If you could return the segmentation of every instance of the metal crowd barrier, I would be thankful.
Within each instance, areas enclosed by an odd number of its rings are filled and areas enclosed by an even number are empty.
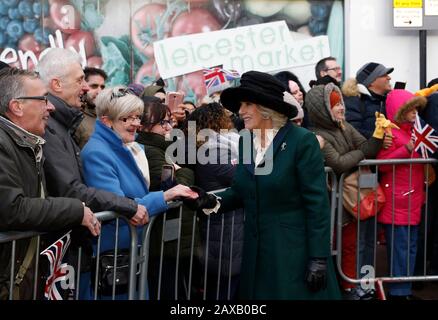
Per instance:
[[[167,213],[151,218],[149,224],[143,227],[141,239],[137,237],[137,228],[132,226],[128,223],[130,235],[129,260],[129,281],[128,296],[129,300],[137,299],[144,300],[148,299],[152,293],[160,300],[162,295],[162,280],[168,280],[162,272],[166,257],[164,253],[164,247],[167,241],[176,241],[176,257],[174,261],[174,299],[200,299],[205,300],[213,296],[207,294],[207,284],[210,226],[210,216],[206,218],[206,238],[197,243],[195,238],[196,228],[199,228],[199,219],[195,211],[192,217],[190,252],[187,278],[184,277],[182,293],[180,287],[181,267],[180,263],[182,218],[182,202],[178,201],[169,204],[169,209],[179,209],[177,218],[170,222],[167,218]],[[360,284],[364,280],[359,277],[350,279],[342,270],[342,248],[343,184],[346,174],[342,175],[338,181],[335,174],[331,168],[326,167],[325,169],[331,208],[330,228],[331,232],[330,241],[332,252],[336,257],[338,271],[342,279],[355,284]],[[35,268],[34,279],[38,273],[41,233],[33,232],[6,232],[0,234],[0,243],[12,242],[10,282],[9,299],[13,299],[13,286],[15,274],[15,247],[18,240],[37,237],[38,245],[34,259],[36,264]],[[149,284],[150,245],[152,229],[159,217],[163,218],[161,234],[157,292],[151,292]],[[395,165],[406,164],[412,165],[438,163],[435,159],[404,159],[402,160],[364,160],[359,163],[360,168],[365,166],[376,167],[375,173],[366,179],[358,178],[362,187],[373,187],[372,183],[378,183],[378,167],[382,165],[392,166],[395,180]],[[231,258],[228,266],[227,291],[227,299],[233,299],[230,295],[231,283],[231,272],[233,260],[234,216],[231,222],[231,244],[223,243],[224,231],[224,215],[222,215],[218,267],[215,297],[218,299],[221,279],[222,253],[225,247],[229,245]],[[367,281],[373,283],[380,280],[384,282],[425,281],[438,280],[438,275],[427,275],[424,267],[424,274],[419,276],[395,277],[391,275],[368,277]],[[116,227],[114,256],[117,257],[119,249],[117,245],[119,236],[118,231],[119,218],[127,222],[126,218],[113,212],[100,212],[95,214],[101,222],[110,221],[116,219]],[[94,299],[98,299],[98,284],[101,234],[98,239],[95,255],[96,259],[94,289]],[[76,291],[75,300],[79,298],[82,252],[79,250],[76,268]],[[374,231],[373,268],[377,265],[376,253],[377,239],[377,220],[374,220]],[[115,284],[117,280],[115,271],[113,277],[112,299],[116,299]],[[205,260],[203,270],[195,270],[194,265],[200,262],[201,258]],[[427,233],[425,232],[424,247],[424,265],[426,265]],[[427,206],[428,188],[426,184],[425,219],[427,223],[428,208]],[[356,251],[356,274],[359,275],[359,250]],[[33,299],[37,299],[37,290],[38,286],[35,280],[33,287]],[[357,220],[357,234],[360,235],[361,221]],[[195,250],[199,245],[204,250],[203,254]],[[113,269],[117,270],[117,259],[114,259]],[[192,293],[196,282],[197,296]],[[357,235],[357,250],[361,241]],[[336,241],[336,246],[331,245]]]
[[[207,282],[209,249],[210,216],[206,217],[207,230],[206,231],[206,239],[199,239],[199,243],[195,243],[195,236],[196,228],[199,228],[199,223],[196,212],[193,213],[191,239],[188,276],[187,283],[184,283],[184,291],[182,295],[180,291],[179,276],[180,259],[182,204],[181,202],[174,202],[169,205],[169,209],[179,208],[179,214],[177,230],[174,230],[177,234],[173,240],[177,239],[177,253],[175,263],[175,282],[173,283],[174,291],[174,299],[181,299],[181,296],[188,300],[195,299],[207,300]],[[138,262],[141,266],[141,272],[139,290],[139,300],[146,300],[151,293],[148,286],[149,265],[150,257],[151,231],[155,224],[158,217],[156,216],[151,219],[143,236],[143,244]],[[219,297],[219,290],[221,282],[222,254],[225,245],[229,246],[229,250],[230,262],[228,266],[227,292],[226,295],[230,300],[231,271],[233,260],[233,256],[234,220],[234,214],[231,218],[231,235],[230,233],[231,244],[224,243],[223,239],[224,235],[224,215],[222,215],[221,226],[222,226],[220,238],[217,276],[216,291],[216,297]],[[163,249],[166,244],[165,234],[169,237],[166,231],[166,212],[163,216],[162,235],[160,243],[160,249],[158,283],[157,299],[161,299],[162,270],[164,258],[163,253]],[[199,287],[195,288],[199,290],[197,298],[192,296],[192,287],[194,280]],[[194,264],[196,263],[201,267],[202,263],[201,258],[205,264],[203,270],[194,271]],[[195,252],[195,246],[205,250],[202,252]],[[223,190],[216,190],[213,192],[219,192]]]
[[[201,295],[194,298],[205,300],[214,296],[217,301],[220,297],[221,282],[226,281],[226,300],[232,299],[231,294],[231,288],[233,260],[235,221],[235,211],[231,219],[231,233],[229,236],[231,243],[224,243],[224,215],[221,215],[221,225],[218,263],[216,273],[218,278],[214,279],[210,278],[210,282],[215,281],[213,287],[216,291],[209,294],[208,281],[208,272],[213,270],[209,266],[210,222],[211,216],[206,217],[206,223],[207,227],[205,239],[202,239],[200,244],[203,251],[200,256],[196,255],[194,250],[195,242],[194,234],[197,227],[199,227],[199,222],[194,212],[192,223],[192,234],[190,254],[190,258],[189,277],[186,290],[183,296],[188,300],[192,299],[192,283],[201,284]],[[138,261],[141,266],[141,272],[139,290],[139,299],[143,300],[147,299],[150,293],[148,285],[149,264],[150,260],[149,257],[151,238],[151,231],[155,224],[158,217],[156,216],[151,219],[143,236],[141,253]],[[325,169],[331,207],[330,214],[331,215],[330,222],[330,247],[333,248],[335,221],[337,201],[338,182],[334,172],[331,168],[327,167]],[[177,258],[175,262],[175,267],[174,300],[181,298],[178,284],[179,268],[182,206],[181,202],[170,203],[170,208],[179,208],[179,214],[177,234]],[[161,299],[161,286],[163,262],[165,257],[163,255],[163,248],[165,245],[166,213],[163,217],[162,234],[160,246],[161,250],[158,280],[158,286],[157,299]],[[222,264],[222,252],[229,248],[230,261],[227,267],[228,271],[226,279],[221,278]],[[198,272],[194,271],[193,267],[196,258],[199,262],[203,262],[203,269]],[[222,189],[209,192],[210,193],[217,193],[226,189]],[[336,255],[336,250],[332,248],[332,254]]]
[[[153,216],[150,220],[143,234],[141,252],[138,261],[140,265],[140,270],[139,299],[144,300],[148,299],[149,293],[148,279],[149,263],[150,241],[152,228],[153,228],[159,216]],[[177,231],[177,249],[175,275],[175,282],[178,283],[179,270],[179,266],[181,231],[182,209],[182,201],[176,201],[168,204],[169,209],[179,209],[179,213]],[[158,287],[157,296],[160,300],[161,292],[162,272],[164,256],[163,253],[165,244],[167,215],[165,212],[162,216],[163,221],[160,245],[160,260],[159,264]],[[191,259],[190,264],[192,264],[193,258],[193,238],[194,232],[192,233]],[[178,286],[175,284],[175,300],[178,296]],[[193,230],[195,227],[196,212],[193,217],[194,220],[193,225]],[[190,278],[189,282],[191,282]]]
[[[334,238],[335,222],[337,205],[338,187],[338,182],[335,174],[332,168],[328,167],[325,167],[325,171],[326,175],[327,185],[330,195],[329,200],[330,198],[330,247],[332,252],[332,256],[338,254],[334,245]]]
[[[36,301],[38,294],[43,295],[43,292],[37,292],[40,287],[38,282],[39,274],[40,250],[45,249],[40,247],[41,241],[41,236],[45,235],[48,233],[34,232],[22,232],[10,231],[10,232],[0,232],[0,244],[5,244],[11,242],[11,264],[9,280],[9,300],[13,300],[15,277],[16,279],[16,270],[18,266],[15,265],[16,259],[16,243],[20,240],[31,239],[37,236],[37,242],[35,254],[33,260],[30,266],[34,266],[33,279],[33,288],[32,299]],[[114,253],[114,257],[117,257],[119,249],[117,245],[119,236],[118,231],[119,218],[125,220],[129,226],[130,236],[130,244],[129,253],[130,251],[129,272],[128,299],[131,300],[135,299],[136,291],[137,246],[138,242],[137,235],[137,229],[128,223],[128,219],[113,212],[106,211],[94,213],[99,221],[104,222],[116,220],[116,228]],[[79,299],[81,268],[82,251],[79,247],[78,254],[78,261],[75,270],[75,297],[70,298]],[[97,244],[97,252],[95,252],[96,259],[95,272],[94,299],[97,299],[98,295],[99,260],[100,256],[100,243],[102,234],[98,237]],[[113,284],[112,299],[115,299],[115,294],[116,272],[113,272]],[[113,271],[117,269],[117,259],[114,259]],[[57,239],[52,240],[56,241]]]
[[[407,269],[407,276],[394,276],[393,271],[394,233],[394,207],[395,201],[393,188],[392,193],[393,197],[385,201],[392,201],[392,239],[391,243],[386,242],[386,246],[392,246],[389,270],[389,274],[377,275],[376,271],[379,263],[383,263],[377,260],[378,228],[377,214],[374,220],[373,261],[372,267],[375,273],[368,274],[364,277],[360,277],[360,268],[365,266],[360,264],[360,233],[362,221],[358,219],[354,222],[357,224],[356,245],[356,278],[347,277],[342,267],[342,247],[343,209],[343,191],[344,181],[347,175],[343,173],[339,180],[339,189],[337,211],[337,221],[336,230],[337,237],[336,241],[337,247],[337,267],[339,274],[343,280],[353,284],[361,284],[365,283],[375,285],[376,282],[388,283],[422,281],[438,281],[438,275],[427,275],[426,269],[427,253],[427,224],[429,212],[428,204],[429,192],[429,187],[427,183],[430,174],[426,170],[425,179],[425,191],[424,214],[424,237],[423,248],[421,254],[424,254],[423,261],[424,266],[423,271],[423,275],[409,275],[414,271],[410,269],[409,253],[410,249],[409,236],[412,227],[409,225],[408,230]],[[379,167],[384,165],[392,167],[392,185],[395,186],[396,166],[401,165],[409,165],[409,190],[412,190],[412,169],[414,165],[419,165],[436,164],[438,161],[434,159],[393,159],[391,160],[364,160],[359,163],[359,168],[369,167],[376,168],[375,172],[362,174],[360,169],[359,171],[358,184],[360,188],[373,188],[375,193],[379,179]],[[410,222],[411,204],[411,191],[406,193],[408,204],[408,216]],[[358,215],[360,218],[360,207],[358,207]],[[417,246],[417,255],[420,254]],[[358,193],[358,200],[360,196]]]
[[[10,257],[11,265],[11,269],[9,279],[9,300],[13,300],[14,286],[15,279],[16,247],[16,243],[18,240],[31,239],[37,236],[37,246],[34,258],[36,265],[35,270],[33,276],[34,279],[37,279],[38,269],[39,254],[40,236],[43,233],[33,232],[22,232],[11,231],[7,232],[0,232],[0,245],[7,243],[12,242],[11,253],[11,259]],[[37,296],[37,284],[35,280],[33,286],[33,291],[32,296],[35,300]]]
[[[118,245],[119,233],[119,220],[121,219],[125,221],[128,226],[130,236],[129,259],[129,273],[128,296],[128,300],[134,300],[136,295],[136,273],[137,265],[138,245],[137,228],[129,224],[129,219],[114,212],[107,211],[96,213],[96,217],[102,222],[107,222],[116,219],[116,229],[114,249],[114,259],[113,270],[117,270]],[[99,264],[101,240],[102,232],[97,241],[96,261],[95,272],[94,299],[97,301],[98,291]],[[115,299],[116,291],[116,272],[113,272],[112,289],[112,299]],[[79,288],[79,281],[78,279],[76,293],[76,299],[78,299]],[[78,267],[80,269],[80,254],[79,256]],[[76,274],[80,275],[79,270]]]

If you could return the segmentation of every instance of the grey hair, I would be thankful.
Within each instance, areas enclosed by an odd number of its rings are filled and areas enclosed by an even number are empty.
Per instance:
[[[81,66],[81,59],[80,55],[73,51],[68,49],[58,48],[52,48],[43,56],[36,68],[39,74],[41,79],[47,87],[49,85],[50,81],[56,78],[61,79],[65,78],[69,70],[68,66],[78,62]]]
[[[0,88],[2,88],[2,94],[0,94],[0,114],[4,116],[9,109],[9,102],[14,99],[21,96],[26,96],[26,91],[24,87],[24,82],[26,78],[33,79],[37,79],[39,78],[37,73],[25,70],[14,68],[3,68],[0,73]]]
[[[97,117],[108,116],[110,120],[115,121],[134,112],[141,114],[143,114],[144,104],[142,100],[134,94],[130,92],[126,86],[115,86],[117,87],[109,88],[105,89],[98,94],[95,101],[96,107],[96,111]]]
[[[279,129],[285,125],[288,120],[287,116],[284,115],[278,112],[260,105],[257,105],[257,108],[261,114],[264,119],[268,119],[271,118],[273,125],[273,129],[279,130]]]

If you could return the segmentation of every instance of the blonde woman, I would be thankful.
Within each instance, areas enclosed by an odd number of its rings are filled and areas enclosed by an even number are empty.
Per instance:
[[[339,290],[330,256],[329,240],[330,236],[330,208],[326,189],[323,159],[318,142],[314,134],[307,130],[293,125],[289,120],[297,115],[296,107],[286,101],[291,101],[291,96],[283,85],[271,75],[255,71],[251,71],[242,75],[240,87],[225,89],[221,95],[221,101],[226,108],[238,113],[243,120],[251,139],[241,139],[239,145],[239,160],[231,187],[219,194],[220,213],[241,207],[245,208],[245,222],[240,294],[241,299],[336,299],[340,297]],[[201,207],[212,207],[211,197],[201,194],[197,201]]]

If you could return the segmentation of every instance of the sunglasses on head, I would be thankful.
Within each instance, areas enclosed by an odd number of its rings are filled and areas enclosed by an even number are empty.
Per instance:
[[[114,99],[119,98],[125,96],[129,94],[134,94],[134,93],[131,89],[127,88],[121,88],[116,91],[113,91],[111,95],[110,100],[111,102]]]

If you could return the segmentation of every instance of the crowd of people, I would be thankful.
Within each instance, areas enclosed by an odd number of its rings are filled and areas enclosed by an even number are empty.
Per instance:
[[[0,100],[0,231],[38,231],[58,234],[72,228],[72,245],[66,260],[73,264],[79,247],[90,257],[96,254],[97,236],[101,234],[100,250],[104,255],[113,252],[118,228],[117,247],[121,250],[129,248],[130,236],[127,223],[99,222],[93,213],[101,211],[115,211],[137,228],[139,240],[151,217],[158,216],[151,234],[149,285],[149,298],[184,299],[190,272],[195,273],[193,283],[195,294],[207,289],[207,299],[340,299],[367,300],[375,297],[375,291],[341,279],[335,269],[330,246],[330,206],[324,167],[331,167],[338,178],[357,169],[358,163],[365,159],[414,159],[422,157],[414,150],[413,126],[418,115],[433,126],[438,94],[429,89],[427,97],[401,89],[392,89],[390,81],[393,69],[374,62],[367,63],[357,71],[356,76],[343,82],[342,68],[332,56],[323,59],[315,65],[315,78],[307,93],[296,75],[285,70],[274,75],[251,70],[241,75],[240,84],[212,94],[201,103],[186,101],[171,108],[166,103],[166,84],[160,79],[151,85],[131,84],[107,88],[105,84],[107,77],[103,70],[89,67],[82,69],[80,57],[68,49],[51,49],[38,64],[37,73],[1,65],[0,84],[3,90]],[[424,222],[424,165],[402,165],[395,168],[395,179],[392,166],[381,166],[377,169],[387,200],[378,216],[359,222],[344,210],[342,217],[342,271],[350,279],[360,278],[360,266],[375,264],[375,238],[386,238],[389,265],[393,276],[412,276],[425,249],[418,244],[425,236],[420,227]],[[0,299],[9,297],[11,243],[0,244]],[[30,299],[34,266],[26,268],[13,284],[14,298]],[[85,259],[80,276],[80,299],[91,299],[94,294],[91,259]],[[33,240],[21,240],[17,242],[15,264],[19,266],[37,250]],[[411,283],[390,284],[388,291],[391,299],[412,299]],[[438,220],[433,214],[437,206],[431,201],[429,220],[431,248],[438,238],[432,231]],[[438,254],[432,251],[428,255],[431,273],[438,272]],[[160,271],[160,245],[165,238],[165,267]],[[183,200],[182,211],[169,209],[169,201]],[[173,144],[183,145],[184,155],[168,152]],[[170,226],[180,224],[179,238],[170,236]],[[126,299],[126,292],[117,291],[117,299]],[[174,265],[177,260],[180,264],[178,277]],[[204,282],[197,279],[206,270]],[[108,298],[103,290],[99,295],[103,299]],[[181,293],[175,297],[175,284]],[[173,135],[177,129],[184,136]],[[195,220],[199,227],[191,227]]]

